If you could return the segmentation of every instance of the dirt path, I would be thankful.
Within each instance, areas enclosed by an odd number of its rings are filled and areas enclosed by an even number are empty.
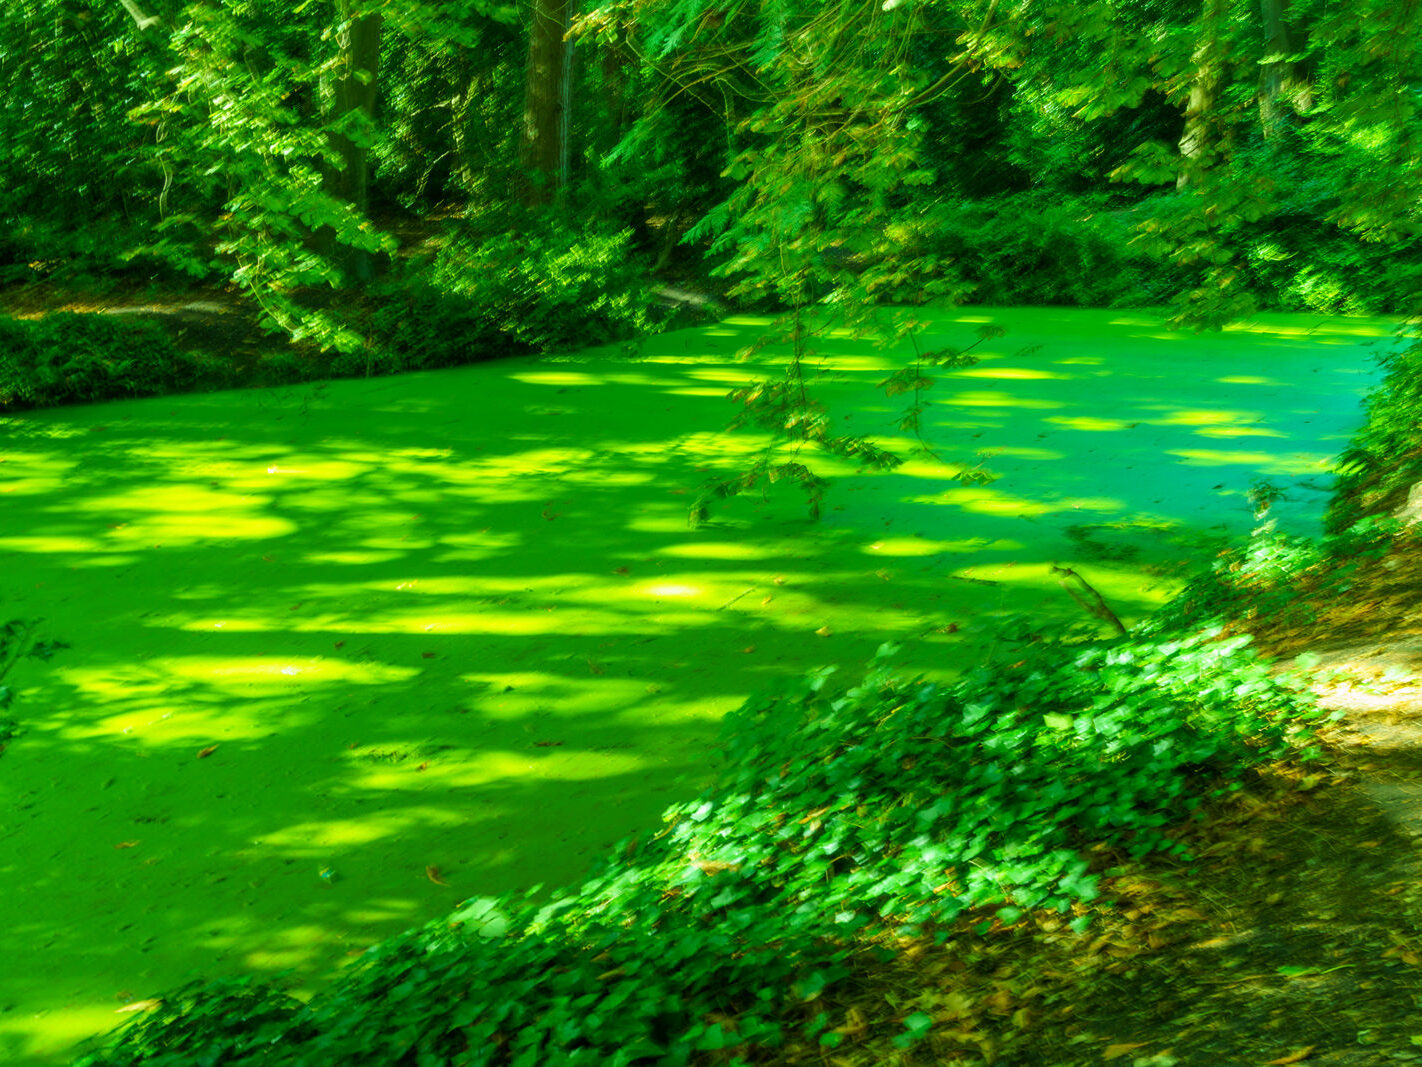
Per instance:
[[[1073,1009],[1067,1031],[1089,1040],[1091,1056],[1058,1045],[1036,1062],[1056,1064],[1098,1062],[1106,1054],[1132,1065],[1344,1064],[1422,1063],[1422,699],[1422,550],[1414,542],[1357,569],[1347,590],[1328,602],[1307,602],[1301,619],[1258,625],[1260,643],[1275,656],[1313,652],[1325,677],[1316,688],[1323,703],[1346,716],[1330,732],[1325,774],[1296,781],[1264,781],[1234,804],[1232,818],[1215,830],[1195,869],[1181,872],[1180,885],[1190,906],[1154,936],[1161,947],[1131,958]]]

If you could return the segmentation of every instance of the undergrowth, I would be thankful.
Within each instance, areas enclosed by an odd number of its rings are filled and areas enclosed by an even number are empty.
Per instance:
[[[622,841],[581,883],[557,891],[468,900],[449,916],[378,945],[307,1005],[251,978],[181,989],[81,1062],[86,1067],[197,1064],[607,1065],[765,1062],[787,1045],[842,1046],[848,1031],[809,1004],[844,980],[881,932],[942,937],[952,924],[972,923],[982,933],[1018,922],[1028,910],[1056,912],[1078,932],[1089,924],[1097,880],[1083,853],[1104,847],[1134,857],[1183,852],[1174,832],[1206,800],[1233,790],[1252,766],[1303,752],[1322,715],[1294,675],[1273,673],[1243,639],[1209,629],[1102,640],[1004,634],[1000,657],[948,685],[895,671],[888,645],[858,678],[820,669],[780,693],[750,699],[724,725],[725,770],[700,796],[667,809],[662,828]],[[905,1049],[932,1031],[931,1016],[912,1011],[893,1044]]]
[[[1328,509],[1326,528],[1335,533],[1348,528],[1365,515],[1394,510],[1408,501],[1409,489],[1422,480],[1422,358],[1422,345],[1415,341],[1407,347],[1383,353],[1377,361],[1386,374],[1383,383],[1367,396],[1365,422],[1338,461],[1339,482]]]
[[[1198,571],[1172,601],[1156,613],[1149,626],[1162,629],[1218,624],[1228,620],[1233,625],[1246,625],[1255,620],[1266,620],[1274,624],[1301,625],[1314,621],[1317,604],[1347,593],[1353,572],[1365,561],[1382,557],[1405,529],[1404,523],[1394,517],[1375,515],[1356,521],[1348,528],[1312,538],[1277,532],[1267,523],[1246,541],[1220,551],[1210,565]]]
[[[34,321],[0,317],[0,412],[106,399],[169,394],[193,387],[205,378],[204,366],[195,358],[179,351],[162,328],[152,323],[127,321],[91,314],[55,313]]]

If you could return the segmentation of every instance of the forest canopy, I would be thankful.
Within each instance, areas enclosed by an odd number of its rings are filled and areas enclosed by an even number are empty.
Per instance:
[[[370,343],[372,308],[418,291],[482,304],[517,302],[485,265],[531,255],[534,280],[588,260],[690,280],[713,270],[742,302],[971,300],[988,303],[1161,304],[1173,301],[1196,322],[1215,324],[1252,307],[1358,313],[1409,312],[1420,262],[1416,218],[1418,17],[1413,5],[1155,0],[1046,5],[1019,0],[616,0],[612,3],[349,0],[328,3],[18,0],[0,10],[0,63],[9,90],[0,105],[0,279],[10,282],[59,277],[186,275],[236,284],[262,307],[269,325],[348,353]],[[615,302],[591,316],[609,330],[634,325]],[[331,289],[361,291],[365,319],[329,297]],[[559,311],[574,335],[585,299]]]

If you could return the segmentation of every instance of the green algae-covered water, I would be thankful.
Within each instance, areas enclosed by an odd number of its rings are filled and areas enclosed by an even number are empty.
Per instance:
[[[575,879],[599,850],[707,780],[718,719],[752,691],[825,663],[863,662],[882,641],[920,636],[901,657],[914,669],[949,672],[981,656],[996,617],[1019,611],[1047,620],[1082,616],[1049,573],[1052,563],[1074,566],[1129,620],[1168,597],[1179,569],[1252,524],[1247,489],[1262,477],[1293,488],[1274,514],[1287,529],[1316,530],[1331,458],[1355,428],[1388,322],[1275,315],[1211,336],[1176,335],[1145,312],[972,309],[938,321],[922,344],[968,346],[983,322],[1007,326],[975,367],[944,376],[931,392],[924,433],[941,459],[919,456],[891,475],[840,473],[819,524],[808,523],[795,492],[733,502],[696,530],[686,520],[699,483],[756,444],[719,431],[733,412],[724,395],[761,369],[732,357],[765,323],[748,318],[649,340],[637,359],[613,349],[400,377],[108,404],[0,418],[0,619],[44,617],[43,635],[72,645],[48,664],[25,660],[12,675],[23,732],[0,758],[0,901],[0,1063],[63,1063],[75,1041],[123,1021],[117,1010],[198,976],[284,973],[308,990],[374,941],[442,913],[464,897]],[[895,432],[900,407],[872,390],[897,359],[845,337],[823,344],[824,394],[846,432]],[[999,479],[968,487],[950,475],[982,461]]]

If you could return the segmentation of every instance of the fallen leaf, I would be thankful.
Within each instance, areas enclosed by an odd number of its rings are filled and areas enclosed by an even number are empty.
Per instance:
[[[1103,1051],[1103,1059],[1109,1061],[1117,1059],[1128,1054],[1133,1051],[1147,1046],[1150,1042],[1139,1042],[1137,1043],[1120,1043],[1108,1045]]]
[[[134,848],[140,843],[136,840],[129,840],[127,841],[121,841],[113,846],[115,850]]]
[[[782,586],[786,584],[786,579],[780,576],[775,576],[773,579],[773,583],[778,586]]]
[[[816,635],[823,637],[828,637],[832,635],[833,631],[827,624],[815,631]]]
[[[630,568],[626,566],[620,566],[622,567],[615,568],[612,573],[619,575],[626,575],[630,574]]]
[[[157,1007],[162,1004],[162,1000],[154,998],[152,999],[145,999],[132,1002],[115,1009],[115,1013],[132,1013],[149,1010]]]
[[[209,757],[216,751],[219,746],[215,744],[207,747],[199,751],[196,758],[201,759]]]
[[[1282,1067],[1300,1062],[1310,1056],[1316,1046],[1307,1046],[1299,1050],[1288,1055],[1272,1060],[1266,1062],[1265,1067]]]
[[[597,675],[602,675],[605,673],[604,668],[591,658],[588,658],[587,662],[590,673]]]
[[[546,740],[542,741],[537,741],[533,742],[534,747],[558,747],[562,746],[566,743],[561,740]]]
[[[343,648],[346,642],[343,640],[335,642],[333,647],[337,649]]]
[[[441,872],[439,867],[435,865],[430,865],[425,868],[426,876],[432,883],[443,886],[447,886],[450,884],[442,878]]]
[[[425,659],[429,659],[437,657],[437,653],[432,651],[426,651],[421,653],[421,657]]]
[[[428,768],[429,764],[427,761],[419,764],[416,771],[424,771]]]
[[[299,602],[289,607],[289,611],[297,611],[302,607],[304,602]]]
[[[740,651],[744,654],[750,654],[756,652],[756,646],[753,645],[744,647]]]
[[[986,998],[983,1002],[990,1012],[1000,1015],[1005,1015],[1014,1010],[1016,1003],[1011,993],[1004,989],[998,989]]]

